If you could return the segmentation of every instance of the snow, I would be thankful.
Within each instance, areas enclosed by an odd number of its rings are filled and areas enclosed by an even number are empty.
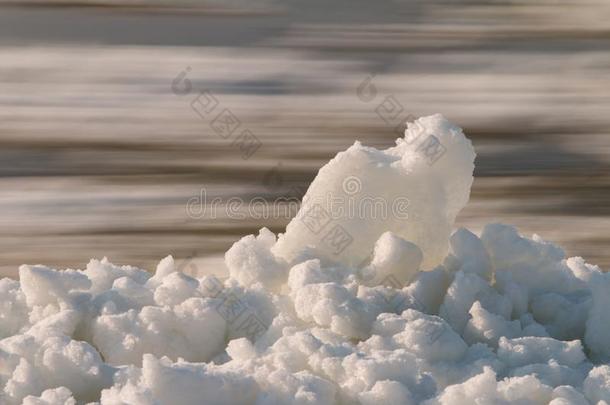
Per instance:
[[[474,152],[461,130],[437,114],[414,122],[396,147],[381,151],[356,144],[324,166],[308,191],[303,208],[281,236],[266,229],[237,241],[225,256],[229,277],[222,280],[210,275],[193,277],[179,271],[171,255],[160,261],[154,274],[131,266],[116,266],[106,259],[90,261],[85,269],[55,270],[42,265],[22,265],[18,280],[0,279],[0,403],[10,405],[98,403],[105,405],[224,404],[427,404],[585,404],[610,403],[610,277],[581,258],[566,258],[561,249],[535,235],[529,239],[508,225],[488,224],[480,236],[462,228],[453,230],[454,219],[467,201],[472,180]],[[355,203],[368,196],[382,196],[386,202],[408,195],[408,216],[328,216],[306,217],[316,203],[329,213],[332,207],[318,198],[329,193],[348,195]],[[433,133],[444,149],[432,159],[421,145]],[[335,225],[342,232],[323,235]]]

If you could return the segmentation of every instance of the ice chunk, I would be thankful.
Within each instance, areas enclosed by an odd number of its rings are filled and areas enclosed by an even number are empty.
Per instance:
[[[172,273],[164,278],[159,286],[156,287],[153,295],[155,303],[159,306],[168,306],[172,307],[180,304],[186,300],[197,295],[197,291],[199,286],[199,282],[193,278],[181,273]]]
[[[495,272],[511,272],[512,280],[525,286],[531,291],[545,291],[568,292],[586,288],[586,283],[582,280],[577,278],[565,262],[563,250],[535,235],[530,239],[521,236],[514,227],[500,224],[490,224],[484,227],[481,239],[490,255]]]
[[[553,400],[548,405],[589,405],[589,403],[586,399],[581,392],[570,386],[559,386],[554,389],[552,394]]]
[[[497,293],[484,279],[473,273],[465,273],[460,270],[456,275],[446,294],[440,309],[439,313],[458,333],[462,333],[464,328],[468,322],[470,309],[475,301],[480,301],[483,306],[489,311],[508,319],[512,311],[512,304],[509,299]]]
[[[518,367],[536,363],[545,363],[550,360],[554,360],[559,364],[565,365],[571,367],[576,367],[584,361],[585,359],[581,342],[577,340],[566,342],[544,337],[528,337],[512,339],[507,339],[503,337],[499,339],[498,357],[507,364],[512,367]]]
[[[126,369],[123,375],[118,375],[115,386],[102,392],[101,400],[103,404],[163,404],[189,405],[201,403],[235,405],[254,404],[258,389],[252,378],[240,376],[239,374],[221,370],[213,366],[183,362],[173,364],[166,358],[158,359],[149,354],[144,356],[142,370]]]
[[[545,364],[533,364],[513,369],[510,372],[510,376],[521,376],[534,375],[544,383],[549,386],[556,387],[564,385],[579,387],[581,386],[588,370],[589,365],[586,365],[576,368],[561,365],[552,360]]]
[[[434,382],[427,374],[423,374],[414,355],[403,349],[396,350],[372,350],[366,354],[355,353],[345,356],[341,362],[341,366],[345,380],[340,379],[342,385],[347,396],[356,398],[362,395],[366,398],[372,396],[366,391],[379,391],[374,388],[377,383],[384,381],[397,381],[407,390],[400,390],[403,395],[408,391],[416,403],[420,400],[428,397],[434,393],[436,388]]]
[[[227,346],[227,353],[233,360],[243,361],[255,358],[257,354],[256,349],[248,339],[244,338],[237,339],[231,340]]]
[[[59,388],[45,390],[40,397],[30,395],[23,399],[23,405],[76,405],[76,401],[73,397],[71,391],[65,387],[57,387]]]
[[[599,401],[605,401],[610,404],[610,365],[601,365],[591,370],[583,384],[584,392],[587,399],[593,403],[599,403]]]
[[[126,305],[130,308],[142,307],[148,305],[154,305],[156,291],[153,291],[145,285],[141,284],[129,277],[122,277],[117,279],[113,283],[112,288],[108,293],[109,299],[113,299],[112,295],[116,292],[120,297],[125,299]],[[96,299],[100,302],[103,301],[104,294],[100,294]],[[117,297],[115,297],[116,301],[121,300]]]
[[[503,337],[511,338],[519,336],[521,332],[520,321],[509,321],[502,317],[491,313],[485,310],[478,300],[472,306],[469,312],[471,316],[464,330],[464,338],[467,343],[472,344],[478,342],[489,344],[491,346],[496,347],[500,338]]]
[[[19,276],[23,293],[29,306],[40,305],[55,304],[70,302],[72,296],[71,292],[77,290],[83,291],[88,290],[91,286],[91,282],[87,276],[80,272],[72,270],[67,270],[59,272],[41,265],[36,266],[22,265],[19,269]]]
[[[403,348],[415,354],[420,358],[430,361],[455,361],[460,359],[468,349],[461,337],[452,330],[442,318],[435,316],[427,315],[415,310],[408,309],[400,316],[392,314],[383,314],[378,317],[373,328],[373,334],[391,337],[392,348]]]
[[[394,277],[400,285],[407,285],[417,273],[422,260],[422,252],[417,246],[409,242],[390,232],[385,232],[379,238],[375,244],[372,262],[363,270],[364,277],[370,284],[375,285],[383,284],[381,282],[389,277]]]
[[[440,266],[431,271],[420,272],[415,279],[406,289],[422,307],[428,314],[438,314],[439,309],[447,290],[450,281],[446,272],[442,266]]]
[[[551,400],[553,389],[547,385],[543,384],[534,376],[517,377],[509,378],[497,382],[495,372],[490,368],[486,367],[483,373],[471,378],[463,383],[450,386],[444,389],[437,397],[432,400],[425,402],[425,405],[457,405],[474,403],[483,404],[508,404],[517,403],[546,405]]]
[[[596,275],[593,279],[591,285],[593,301],[586,324],[585,342],[594,355],[610,360],[610,273]]]
[[[149,353],[168,356],[174,359],[181,357],[196,361],[209,361],[223,350],[227,331],[226,321],[216,309],[220,302],[214,299],[193,297],[185,300],[172,308],[167,307],[146,306],[140,311],[132,310],[118,314],[105,314],[98,317],[93,324],[93,341],[108,363],[114,365],[139,364],[143,354]]]
[[[584,293],[560,294],[553,292],[542,293],[533,299],[530,305],[533,315],[537,322],[544,324],[546,329],[552,337],[563,340],[582,339],[585,332],[585,326],[591,305],[591,297],[589,292]]]
[[[312,259],[298,264],[291,268],[289,272],[288,285],[291,290],[295,292],[306,285],[311,284],[326,283],[324,282],[338,281],[335,272],[323,271],[319,259]]]
[[[590,283],[593,277],[602,273],[601,269],[597,266],[586,263],[582,257],[571,257],[566,260],[566,264],[572,271],[575,276],[586,283]]]
[[[84,272],[92,283],[90,292],[94,294],[103,292],[111,288],[112,285],[115,280],[122,277],[128,277],[140,284],[144,284],[151,276],[150,272],[131,266],[118,266],[113,264],[105,257],[101,260],[91,259]]]
[[[170,255],[168,255],[159,262],[156,268],[154,276],[148,279],[147,282],[148,287],[154,288],[155,287],[162,282],[165,277],[177,271],[173,257]]]
[[[276,287],[283,282],[287,276],[287,265],[280,259],[276,258],[270,249],[276,241],[275,235],[269,229],[264,228],[259,231],[259,236],[248,235],[234,244],[225,254],[225,262],[229,270],[230,276],[245,286],[260,282],[269,288]]]
[[[39,396],[45,389],[64,386],[69,389],[77,400],[84,401],[92,401],[96,399],[102,389],[112,385],[112,376],[114,369],[105,364],[98,353],[91,345],[64,337],[49,337],[43,336],[39,338],[29,335],[18,335],[0,342],[0,350],[13,354],[15,360],[19,357],[17,364],[10,362],[15,365],[8,368],[12,370],[4,388],[7,403],[20,403],[27,395]]]
[[[318,325],[328,327],[333,331],[348,337],[358,338],[362,339],[368,337],[370,328],[379,311],[377,308],[368,305],[357,297],[345,287],[336,283],[321,283],[307,285],[297,291],[294,297],[294,303],[297,314],[303,321],[312,322]]]
[[[362,405],[379,405],[380,403],[408,405],[415,404],[409,390],[404,385],[397,381],[385,380],[376,383],[370,391],[363,392],[359,394],[359,400]]]
[[[461,129],[437,114],[419,119],[405,131],[405,137],[397,140],[396,146],[385,150],[379,150],[356,143],[345,151],[340,153],[320,170],[304,197],[302,206],[296,217],[291,222],[272,250],[291,263],[309,247],[319,258],[342,263],[350,266],[359,265],[371,255],[375,243],[381,234],[390,231],[422,249],[424,269],[431,269],[442,262],[448,249],[448,238],[456,216],[469,199],[475,154],[470,142],[463,134]]]
[[[156,268],[154,278],[161,280],[167,276],[175,271],[175,263],[173,257],[170,255],[160,261]]]
[[[450,252],[452,257],[456,259],[458,269],[464,272],[476,274],[490,282],[492,270],[490,258],[481,240],[473,233],[464,228],[460,228],[452,234],[450,240]]]
[[[336,387],[332,383],[309,372],[305,371],[299,371],[294,373],[290,373],[283,369],[272,371],[267,377],[267,386],[265,392],[259,394],[255,405],[278,404],[297,404],[301,405],[336,404]],[[237,402],[227,402],[227,404],[240,404]]]
[[[29,310],[26,304],[26,299],[19,282],[5,278],[0,281],[0,339],[16,334],[27,322]]]
[[[529,300],[529,295],[527,287],[513,281],[512,278],[511,273],[507,272],[495,272],[496,289],[510,300],[512,305],[512,309],[511,318],[518,318],[525,314],[528,310]]]

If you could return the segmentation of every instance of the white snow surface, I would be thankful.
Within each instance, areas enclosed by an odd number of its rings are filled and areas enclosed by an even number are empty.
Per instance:
[[[511,226],[491,223],[479,236],[463,228],[452,231],[455,218],[468,199],[472,178],[474,151],[460,129],[438,115],[418,119],[394,147],[382,152],[356,144],[324,166],[308,191],[309,198],[280,238],[265,228],[236,242],[224,256],[230,277],[221,280],[211,276],[195,278],[182,273],[170,255],[160,262],[154,274],[134,267],[114,265],[106,259],[90,261],[84,270],[56,270],[40,265],[22,265],[18,280],[0,279],[0,404],[41,405],[98,403],[106,405],[373,404],[610,404],[610,275],[576,257],[566,259],[561,249],[536,235],[527,239]],[[346,193],[353,197],[353,190],[389,200],[408,195],[409,218],[307,217],[318,195]],[[446,151],[437,159],[429,159],[413,131],[434,135]],[[324,235],[325,228],[338,225],[344,233]],[[356,183],[344,186],[346,176]]]

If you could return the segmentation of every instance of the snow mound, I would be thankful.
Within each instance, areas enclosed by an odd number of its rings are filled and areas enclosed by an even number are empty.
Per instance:
[[[223,280],[211,276],[191,277],[179,271],[171,255],[161,261],[154,274],[129,266],[117,266],[106,260],[91,260],[85,269],[59,271],[40,265],[19,267],[19,280],[0,279],[0,403],[10,405],[99,403],[104,405],[203,404],[207,405],[354,404],[610,404],[610,276],[579,258],[565,258],[561,249],[535,235],[528,239],[508,225],[488,224],[479,236],[465,229],[452,230],[455,217],[467,202],[472,181],[474,151],[460,129],[437,115],[418,119],[394,148],[381,151],[356,144],[324,166],[308,191],[301,211],[279,238],[266,228],[235,243],[225,256],[229,277]],[[364,215],[349,215],[350,207],[370,209],[371,198],[390,207],[407,196],[408,204],[384,217],[365,210]],[[341,196],[343,206],[333,203],[332,196]]]
[[[295,219],[291,221],[273,249],[274,253],[292,263],[303,255],[303,250],[309,247],[309,254],[351,266],[360,264],[367,259],[380,234],[390,231],[422,249],[424,268],[429,269],[441,263],[447,252],[448,240],[456,216],[468,201],[473,178],[475,152],[460,128],[438,115],[421,118],[407,128],[404,138],[397,140],[396,146],[382,151],[356,143],[345,151],[341,152],[320,170],[303,199],[303,204]],[[352,242],[343,248],[334,243],[337,234],[344,234]]]

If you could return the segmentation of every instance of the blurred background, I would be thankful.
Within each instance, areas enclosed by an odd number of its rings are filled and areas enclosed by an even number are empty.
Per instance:
[[[479,232],[485,223],[498,221],[513,224],[529,237],[533,232],[562,245],[569,255],[578,255],[608,270],[610,263],[610,1],[599,1],[337,0],[236,1],[210,0],[103,0],[27,1],[0,1],[0,273],[15,277],[19,263],[43,263],[59,268],[83,268],[90,258],[108,256],[114,263],[131,264],[153,270],[158,260],[170,253],[179,259],[192,258],[213,271],[221,265],[222,253],[238,238],[266,226],[276,232],[282,231],[288,218],[228,218],[221,209],[214,215],[187,215],[187,202],[205,190],[206,199],[300,197],[323,163],[357,139],[375,147],[392,146],[406,117],[440,113],[464,128],[478,152],[471,202],[459,217],[459,223]],[[241,125],[231,137],[214,130],[213,119],[226,108]],[[246,150],[238,139],[244,129],[257,144]],[[364,95],[356,90],[367,80],[377,92]]]

